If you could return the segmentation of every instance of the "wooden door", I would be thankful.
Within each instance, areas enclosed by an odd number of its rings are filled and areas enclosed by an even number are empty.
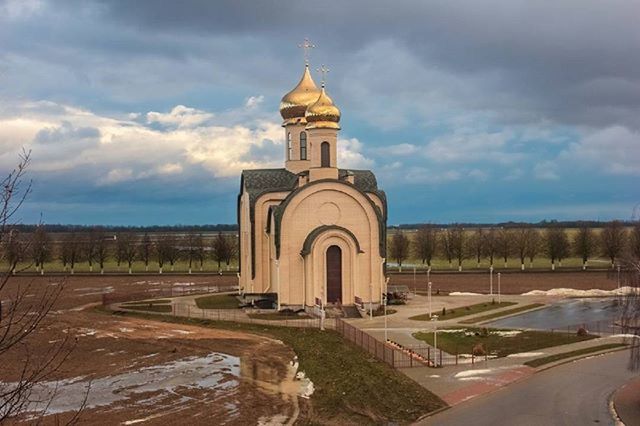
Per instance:
[[[335,303],[342,302],[342,272],[341,251],[340,247],[333,245],[328,248],[326,256],[327,278],[327,303]]]

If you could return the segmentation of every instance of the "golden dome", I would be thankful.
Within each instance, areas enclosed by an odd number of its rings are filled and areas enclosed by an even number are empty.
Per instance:
[[[302,118],[305,116],[305,112],[308,106],[318,99],[320,91],[314,82],[309,71],[308,65],[305,65],[304,73],[300,81],[293,90],[289,92],[282,98],[280,106],[280,112],[283,119],[288,120],[298,118]]]
[[[308,106],[305,113],[305,117],[308,124],[306,128],[326,128],[339,129],[340,111],[335,105],[330,97],[326,93],[326,92],[323,86],[320,95],[314,103]]]

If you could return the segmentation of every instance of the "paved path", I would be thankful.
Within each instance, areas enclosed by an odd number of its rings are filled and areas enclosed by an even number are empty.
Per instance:
[[[536,374],[508,387],[459,405],[424,420],[419,424],[451,426],[516,425],[522,426],[535,425],[585,425],[590,424],[613,425],[614,421],[609,410],[608,401],[613,392],[638,374],[627,370],[629,351],[626,350],[581,360],[552,368]]]
[[[614,396],[614,405],[619,417],[625,425],[629,426],[636,425],[640,425],[640,377],[638,377],[625,384],[624,386],[617,390]]]

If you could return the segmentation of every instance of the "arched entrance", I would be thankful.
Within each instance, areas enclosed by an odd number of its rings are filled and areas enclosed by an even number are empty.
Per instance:
[[[327,299],[327,303],[342,303],[342,251],[340,247],[336,245],[332,245],[327,250],[326,255]]]

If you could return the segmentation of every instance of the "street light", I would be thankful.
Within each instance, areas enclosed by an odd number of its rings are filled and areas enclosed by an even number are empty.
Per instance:
[[[502,303],[501,302],[501,273],[498,273],[498,304]]]
[[[432,301],[431,303],[432,283],[430,282],[428,282],[428,299],[429,315],[431,318],[432,314]]]
[[[493,295],[493,271],[494,269],[492,264],[490,267],[490,295]]]
[[[431,318],[431,320],[434,324],[434,366],[437,366],[437,358],[436,354],[437,348],[437,324],[438,316],[434,314]]]

